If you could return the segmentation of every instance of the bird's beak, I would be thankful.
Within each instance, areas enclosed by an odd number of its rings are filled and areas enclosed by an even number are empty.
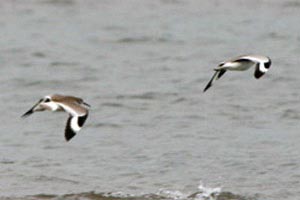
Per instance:
[[[84,102],[83,103],[84,105],[88,107],[91,107],[88,103]]]

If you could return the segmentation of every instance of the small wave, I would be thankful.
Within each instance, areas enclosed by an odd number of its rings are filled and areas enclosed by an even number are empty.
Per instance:
[[[183,97],[180,97],[176,99],[171,102],[173,104],[181,103],[187,101],[187,98]]]
[[[117,43],[140,43],[152,41],[155,39],[153,38],[152,38],[144,36],[145,37],[125,37],[117,40]]]
[[[73,180],[62,178],[52,176],[48,176],[43,175],[39,176],[35,178],[37,182],[58,182],[69,183],[78,184],[79,182]]]
[[[261,38],[265,40],[266,39],[270,39],[274,41],[275,40],[284,40],[289,39],[289,37],[281,33],[272,31],[273,32],[269,32],[260,36]]]
[[[93,126],[95,127],[102,127],[115,128],[119,128],[123,126],[121,124],[109,123],[98,123]]]
[[[74,62],[70,62],[58,61],[54,61],[50,63],[50,66],[78,66],[81,64]]]
[[[12,197],[0,198],[2,200],[59,200],[57,199],[66,200],[256,200],[257,198],[246,197],[239,195],[234,194],[230,192],[222,192],[217,196],[208,196],[208,197],[200,195],[192,196],[187,196],[178,191],[173,191],[163,195],[152,194],[148,194],[137,196],[131,195],[127,195],[120,193],[98,193],[92,192],[73,194],[58,195],[44,194],[40,194],[31,196],[21,197]]]
[[[239,195],[229,192],[222,192],[222,189],[219,187],[205,187],[202,183],[198,187],[198,191],[192,194],[187,194],[178,190],[174,190],[160,189],[157,193],[151,194],[134,195],[121,192],[95,193],[94,191],[81,193],[76,193],[60,195],[44,194],[40,194],[22,197],[17,198],[15,197],[0,198],[2,200],[52,200],[62,199],[65,200],[254,200],[258,198],[254,197],[247,197]]]
[[[258,198],[256,197],[249,197],[236,194],[235,194],[231,192],[223,192],[221,187],[206,187],[201,182],[198,187],[198,191],[192,194],[187,194],[180,191],[165,190],[163,189],[160,190],[157,195],[158,199],[179,200],[255,200]]]
[[[46,54],[42,52],[36,51],[38,52],[33,52],[32,55],[33,57],[40,58],[45,58],[46,56]]]
[[[293,109],[285,109],[281,115],[281,117],[280,115],[281,119],[297,120],[299,120],[300,118],[300,116],[298,112]]]
[[[177,40],[175,40],[171,38],[164,36],[166,37],[160,37],[142,36],[135,36],[137,37],[131,36],[133,37],[127,37],[121,38],[115,41],[118,43],[183,43],[183,41]]]
[[[116,108],[124,107],[124,105],[120,103],[113,103],[109,102],[105,102],[101,104],[102,106],[111,107],[118,107]]]
[[[15,162],[15,161],[7,159],[1,159],[0,162],[0,164],[14,164]]]
[[[218,197],[221,193],[221,188],[219,187],[214,188],[206,187],[201,183],[200,184],[198,187],[198,191],[190,195],[191,194],[185,194],[179,191],[161,190],[160,189],[159,195],[168,199],[183,200],[183,199],[194,200],[218,200]]]
[[[177,96],[177,93],[167,93],[151,92],[144,92],[146,93],[127,95],[119,95],[115,98],[120,99],[133,99],[148,100],[152,100],[157,99],[161,97],[172,96]]]
[[[127,29],[125,27],[114,25],[107,25],[109,26],[104,26],[103,29],[105,30],[112,31],[110,30],[117,31],[115,30],[120,31],[124,31]]]
[[[198,187],[199,190],[200,191],[194,194],[189,196],[189,198],[192,198],[198,200],[212,200],[217,199],[217,198],[221,193],[221,188],[219,187],[214,188],[204,187],[203,184],[200,184]]]
[[[119,95],[118,94],[117,99],[135,99],[150,100],[155,99],[156,94],[152,92],[147,92],[142,94],[126,95]]]
[[[41,3],[50,4],[60,6],[67,6],[74,5],[75,3],[75,1],[73,0],[44,0],[46,1],[41,1]]]
[[[290,8],[300,7],[300,2],[298,1],[287,1],[289,2],[285,2],[283,5],[283,7],[292,7]]]

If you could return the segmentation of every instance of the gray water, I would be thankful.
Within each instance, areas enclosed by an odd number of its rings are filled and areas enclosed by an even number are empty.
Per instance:
[[[139,0],[12,0],[0,2],[0,98],[1,102],[0,167],[0,198],[7,199],[96,199],[107,198],[174,199],[194,198],[188,196],[199,191],[198,185],[209,188],[221,188],[222,192],[218,199],[247,199],[297,200],[300,195],[300,123],[300,81],[299,77],[300,29],[300,1],[260,0],[239,1],[203,0],[157,0],[153,1]],[[69,143],[65,142],[63,134],[67,113],[37,113],[23,120],[19,117],[44,95],[53,93],[66,94],[82,97],[92,106],[85,126]],[[259,80],[254,79],[252,70],[242,73],[228,73],[205,93],[201,92],[213,73],[212,69],[221,61],[246,53],[262,54],[272,58],[272,66],[269,72]]]

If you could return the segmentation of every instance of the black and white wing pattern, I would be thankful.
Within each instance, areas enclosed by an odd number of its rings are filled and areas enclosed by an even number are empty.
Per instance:
[[[64,104],[60,102],[61,108],[62,106],[64,110],[69,113],[69,117],[65,128],[65,139],[68,141],[73,138],[76,134],[76,133],[80,131],[84,124],[88,116],[88,109],[77,103],[69,102]]]
[[[80,116],[75,116],[69,115],[65,129],[65,137],[66,141],[68,141],[74,137],[78,131],[80,131],[86,120],[88,116],[88,112],[86,115]]]

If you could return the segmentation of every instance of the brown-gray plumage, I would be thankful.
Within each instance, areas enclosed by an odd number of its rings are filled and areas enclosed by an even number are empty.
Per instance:
[[[90,105],[86,103],[80,98],[72,96],[67,96],[56,94],[52,95],[50,95],[46,96],[38,101],[31,109],[24,114],[23,113],[22,117],[26,117],[37,111],[42,111],[46,110],[55,111],[64,111],[68,113],[69,113],[69,118],[68,118],[65,130],[65,139],[68,141],[75,136],[77,132],[81,129],[85,122],[88,116],[88,107],[90,107]]]

